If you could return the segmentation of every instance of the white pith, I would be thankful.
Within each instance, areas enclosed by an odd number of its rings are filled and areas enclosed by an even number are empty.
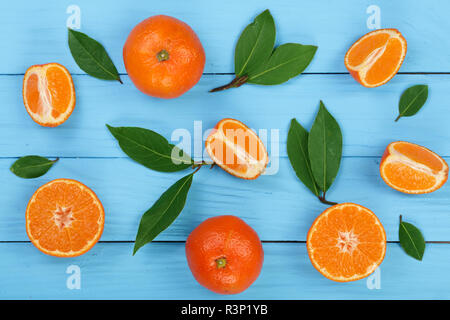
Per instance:
[[[384,249],[379,260],[374,262],[368,266],[363,274],[357,274],[351,277],[346,277],[342,276],[338,277],[329,272],[325,267],[321,267],[317,264],[315,259],[311,259],[312,262],[316,269],[326,277],[332,280],[340,282],[345,282],[358,280],[367,276],[374,272],[376,268],[380,265],[385,256],[386,244],[386,239],[385,232],[382,232],[383,238],[381,242]],[[351,254],[352,252],[356,250],[366,256],[367,256],[358,246],[359,242],[358,235],[353,232],[353,229],[338,232],[335,245],[340,249],[342,254],[347,253]],[[369,210],[350,203],[341,203],[343,204],[336,205],[328,209],[317,218],[308,234],[307,241],[307,246],[309,257],[314,257],[314,249],[310,247],[310,240],[315,230],[314,227],[318,221],[328,216],[332,209],[336,209],[350,205],[357,207],[358,211],[370,212],[373,216],[375,225],[381,226],[381,230],[385,230],[378,218]],[[340,246],[344,242],[345,246],[344,247]],[[378,241],[374,243],[379,243]]]
[[[345,58],[346,66],[350,69],[354,71],[358,72],[360,78],[364,85],[368,87],[372,87],[380,85],[388,81],[390,78],[380,84],[376,84],[370,85],[365,82],[366,74],[370,69],[384,53],[386,49],[388,43],[391,38],[396,38],[400,40],[398,41],[404,42],[399,32],[392,30],[381,30],[378,32],[373,32],[372,35],[379,33],[386,33],[390,35],[390,38],[386,42],[384,46],[377,48],[369,54],[365,60],[360,64],[356,66],[351,66],[348,61],[348,56],[350,56],[351,50],[348,52]],[[399,60],[399,65],[401,65],[406,54],[406,46],[402,46],[402,54]],[[361,37],[351,48],[355,47],[366,37]]]
[[[57,206],[57,207],[53,214],[53,218],[57,227],[61,230],[67,227],[70,227],[74,219],[73,216],[73,212],[71,207],[61,207]]]
[[[432,176],[436,179],[436,183],[431,187],[427,189],[415,190],[406,190],[394,184],[387,180],[384,181],[390,186],[396,189],[400,189],[404,192],[409,193],[425,193],[433,191],[437,187],[435,186],[441,185],[443,181],[447,180],[448,167],[446,163],[439,159],[437,155],[435,156],[442,162],[442,168],[439,172],[435,173],[433,170],[426,166],[411,159],[397,151],[394,147],[394,145],[389,145],[389,156],[385,159],[385,164],[391,163],[400,163],[408,166],[415,170],[422,172],[430,176]],[[383,172],[382,177],[386,176],[385,169],[387,165],[383,165]],[[429,150],[426,151],[430,152]]]
[[[36,66],[31,69],[27,72],[25,76],[24,94],[25,98],[27,94],[27,81],[32,75],[36,75],[38,79],[39,103],[38,111],[41,107],[43,111],[42,114],[32,112],[28,105],[25,105],[29,113],[32,114],[34,119],[38,122],[46,124],[58,122],[63,120],[67,118],[70,113],[72,112],[73,108],[68,107],[66,111],[55,118],[52,115],[52,98],[48,88],[46,73],[48,68],[58,66],[52,65],[45,65],[43,66]],[[72,95],[69,105],[72,105],[74,100],[74,95]],[[62,68],[61,69],[67,74],[67,71]],[[70,74],[67,76],[71,77]]]
[[[259,143],[260,147],[263,148],[263,158],[259,160],[256,159],[249,154],[240,146],[227,139],[222,129],[223,125],[222,123],[216,131],[209,136],[207,140],[211,142],[213,139],[224,142],[229,148],[233,150],[237,157],[239,159],[237,163],[239,164],[241,163],[246,165],[247,169],[244,176],[247,178],[251,178],[259,175],[263,173],[266,167],[268,161],[266,149],[262,143]],[[223,163],[222,159],[217,158],[212,151],[211,146],[214,143],[207,143],[206,145],[207,151],[213,161],[218,165],[227,171],[234,174],[238,176],[243,176],[242,172],[234,170],[230,168]],[[259,141],[259,137],[251,130],[249,128],[247,132],[248,132],[252,135]],[[227,122],[234,122],[231,120],[227,120]],[[243,123],[238,123],[241,125]]]

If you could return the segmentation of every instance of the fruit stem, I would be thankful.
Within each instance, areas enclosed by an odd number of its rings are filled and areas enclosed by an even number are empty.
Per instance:
[[[321,202],[324,204],[331,205],[335,205],[338,203],[334,202],[333,202],[326,200],[325,196],[326,194],[327,193],[323,192],[322,196],[318,196],[318,198],[320,201]]]
[[[160,51],[159,51],[156,56],[159,62],[165,61],[169,59],[169,53],[164,49]]]
[[[225,268],[227,263],[226,258],[224,257],[220,258],[215,260],[217,268],[220,269]]]
[[[234,78],[229,84],[215,88],[209,91],[210,92],[216,92],[221,91],[232,88],[236,88],[239,87],[247,82],[248,78],[247,74],[242,76]]]

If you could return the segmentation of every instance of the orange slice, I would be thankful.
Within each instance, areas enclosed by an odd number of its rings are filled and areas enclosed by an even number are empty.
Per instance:
[[[343,203],[330,207],[317,217],[310,229],[307,236],[307,248],[308,254],[313,265],[322,275],[329,279],[340,282],[345,282],[358,280],[368,276],[380,265],[384,258],[386,249],[386,237],[384,228],[374,213],[365,207],[351,203]]]
[[[26,231],[32,243],[41,251],[49,255],[60,257],[73,257],[81,255],[91,249],[98,241],[103,231],[104,225],[104,210],[102,204],[93,191],[83,184],[77,181],[68,179],[57,179],[42,186],[34,193],[28,204],[26,211]]]
[[[220,121],[208,137],[206,141],[206,149],[212,160],[223,169],[234,176],[245,179],[256,179],[265,169],[268,163],[268,155],[265,146],[257,135],[243,123],[237,120],[227,118]]]
[[[411,194],[420,194],[433,192],[441,187],[447,181],[449,168],[447,164],[440,156],[426,148],[409,142],[398,141],[388,145],[384,153],[380,166],[380,173],[383,180],[391,187],[401,192]]]
[[[75,106],[75,91],[71,75],[65,67],[56,63],[50,63],[48,64],[32,66],[26,71],[23,82],[23,97],[25,108],[33,120],[40,125],[48,127],[55,127],[61,124],[67,120],[71,114]]]
[[[383,85],[393,78],[400,68],[405,57],[407,49],[407,45],[406,41],[399,31],[395,29],[379,29],[371,32],[363,36],[352,45],[345,55],[345,64],[351,75],[361,84],[366,87],[375,87]]]

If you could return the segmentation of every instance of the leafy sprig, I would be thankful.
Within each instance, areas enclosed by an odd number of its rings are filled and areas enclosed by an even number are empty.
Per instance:
[[[333,205],[337,203],[326,200],[326,193],[329,189],[338,173],[342,156],[342,134],[338,123],[328,111],[321,100],[319,110],[309,133],[300,124],[295,118],[291,120],[291,125],[288,133],[287,144],[287,151],[290,162],[297,176],[310,191],[324,204]]]
[[[246,83],[250,83],[264,85],[275,85],[283,83],[296,76],[302,73],[311,62],[317,49],[317,46],[309,45],[303,45],[295,43],[287,43],[274,48],[276,32],[274,20],[269,10],[265,10],[255,18],[253,22],[246,27],[242,33],[237,43],[235,50],[235,77],[229,84],[210,90],[210,92],[215,92],[238,87]]]
[[[171,144],[162,136],[151,130],[135,127],[114,127],[106,125],[110,132],[118,142],[120,147],[130,158],[148,168],[160,172],[172,172],[181,171],[190,168],[195,170],[179,180],[167,189],[153,205],[153,206],[144,213],[141,219],[136,237],[133,255],[143,246],[152,241],[158,235],[169,227],[179,215],[183,209],[193,180],[194,174],[202,167],[206,165],[214,165],[203,161],[198,163],[194,162],[189,155],[179,148]]]

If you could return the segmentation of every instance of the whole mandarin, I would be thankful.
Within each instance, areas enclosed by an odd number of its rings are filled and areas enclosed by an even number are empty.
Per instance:
[[[192,273],[195,278],[201,285],[214,292],[221,294],[236,294],[244,291],[257,279],[261,271],[264,258],[264,254],[261,242],[256,232],[240,218],[229,215],[225,215],[207,219],[191,232],[186,242],[186,255],[188,264]]]

